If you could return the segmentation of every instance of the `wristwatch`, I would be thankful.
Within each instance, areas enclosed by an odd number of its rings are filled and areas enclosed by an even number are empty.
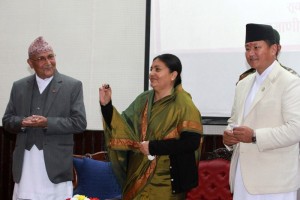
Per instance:
[[[252,143],[255,144],[256,142],[256,134],[254,130],[253,132],[252,139]]]

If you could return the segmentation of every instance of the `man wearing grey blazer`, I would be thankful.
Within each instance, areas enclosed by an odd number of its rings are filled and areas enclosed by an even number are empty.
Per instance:
[[[299,152],[300,130],[300,79],[281,67],[276,58],[276,54],[278,50],[276,45],[272,26],[260,24],[246,24],[246,31],[245,53],[248,64],[257,71],[246,77],[237,84],[231,117],[228,121],[229,124],[223,135],[223,142],[228,148],[233,149],[233,154],[230,169],[230,182],[231,190],[234,195],[233,200],[255,200],[259,199],[278,200],[296,200],[297,196],[297,190],[300,185],[300,157]]]
[[[50,200],[65,199],[72,196],[72,167],[73,143],[73,134],[83,132],[87,126],[85,110],[83,99],[82,83],[75,79],[59,73],[56,68],[56,64],[55,55],[51,46],[42,37],[38,37],[30,46],[28,51],[29,57],[27,61],[30,66],[35,72],[35,74],[24,78],[13,83],[9,101],[4,115],[2,120],[4,128],[7,132],[17,135],[15,148],[13,154],[13,179],[15,183],[13,199],[45,199]]]

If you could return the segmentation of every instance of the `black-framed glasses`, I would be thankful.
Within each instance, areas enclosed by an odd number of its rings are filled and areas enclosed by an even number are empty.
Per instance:
[[[39,62],[46,62],[47,60],[52,61],[54,60],[56,55],[54,54],[50,54],[46,57],[42,56],[35,58],[30,58],[31,60]]]

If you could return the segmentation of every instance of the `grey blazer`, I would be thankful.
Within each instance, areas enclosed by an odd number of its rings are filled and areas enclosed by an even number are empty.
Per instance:
[[[48,127],[44,131],[43,149],[46,169],[50,180],[54,183],[58,183],[72,180],[72,172],[73,138],[73,134],[83,132],[86,128],[87,124],[86,119],[85,109],[83,101],[83,94],[82,83],[75,79],[62,74],[56,71],[56,72],[49,86],[50,87],[44,110],[43,116],[47,117],[48,123]],[[2,119],[4,129],[9,132],[17,135],[15,148],[13,154],[13,178],[16,183],[20,183],[26,140],[27,139],[26,128],[21,127],[21,123],[23,118],[30,115],[30,109],[34,83],[35,81],[35,75],[31,75],[13,83],[9,101],[4,115]]]

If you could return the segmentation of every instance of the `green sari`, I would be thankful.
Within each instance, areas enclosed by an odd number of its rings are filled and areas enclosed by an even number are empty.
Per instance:
[[[144,141],[174,139],[179,139],[181,132],[186,131],[202,134],[201,116],[198,110],[193,103],[190,95],[182,89],[180,84],[173,90],[171,95],[165,97],[157,102],[153,102],[154,94],[153,90],[147,91],[138,96],[130,106],[120,115],[114,107],[110,128],[106,125],[103,119],[104,126],[106,146],[108,150],[110,159],[112,163],[114,171],[123,187],[123,199],[127,200],[140,199],[184,199],[184,194],[172,194],[170,178],[170,160],[168,155],[161,155],[157,156],[151,161],[138,150],[140,142]]]

